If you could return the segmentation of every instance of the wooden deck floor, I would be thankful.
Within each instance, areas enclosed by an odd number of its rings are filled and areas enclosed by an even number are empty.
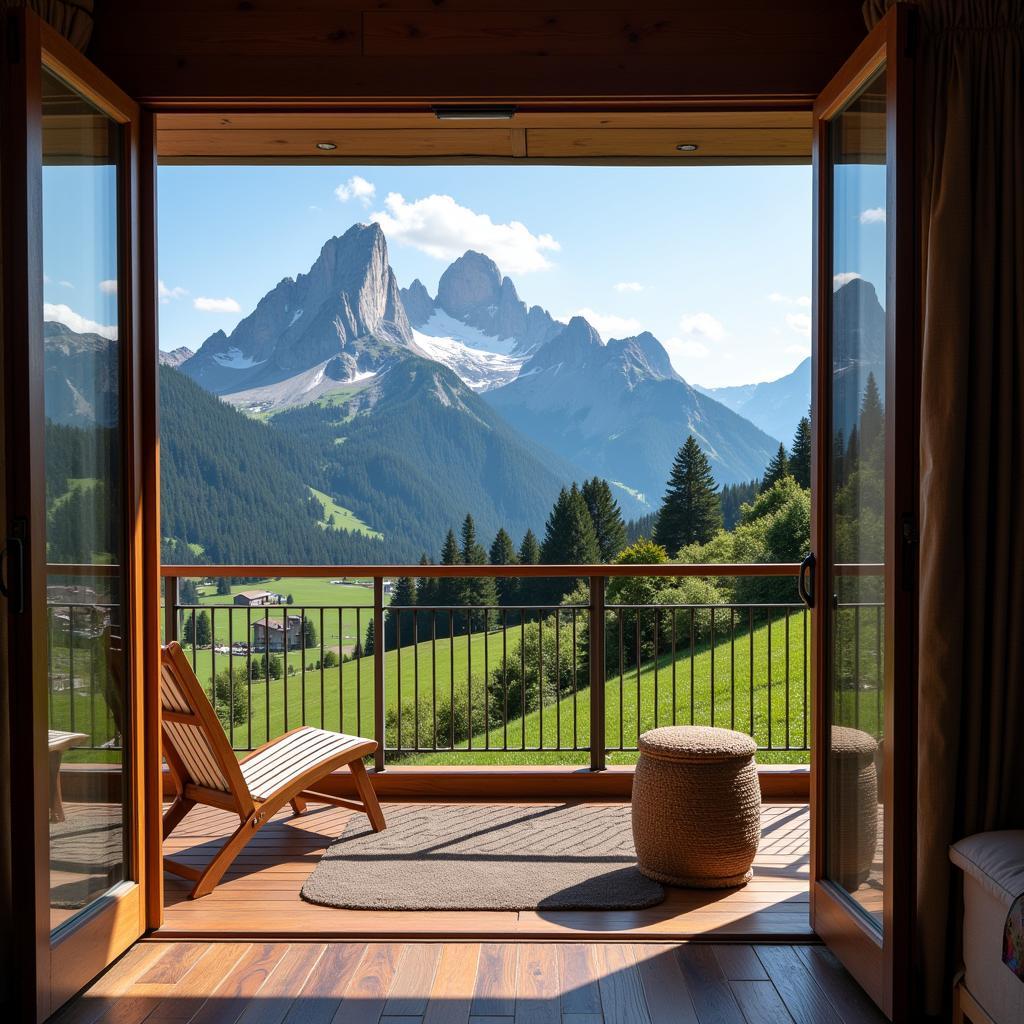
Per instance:
[[[140,942],[57,1018],[58,1024],[154,1024],[200,1024],[528,1024],[838,1024],[882,1024],[884,1019],[829,952],[816,945],[569,943],[381,943],[161,942]]]
[[[701,938],[726,940],[770,938],[797,941],[813,938],[808,919],[808,806],[803,803],[765,803],[762,813],[762,842],[755,864],[755,878],[745,887],[727,890],[669,890],[667,901],[654,908],[632,911],[537,911],[455,912],[347,911],[312,905],[301,900],[299,890],[327,845],[343,831],[349,811],[333,808],[313,808],[300,818],[283,811],[255,837],[213,893],[197,901],[187,899],[187,883],[165,874],[166,895],[165,918],[157,938],[337,939],[346,938],[373,939],[575,939],[668,940]],[[186,862],[204,863],[238,818],[214,809],[196,807],[165,843],[165,851]]]

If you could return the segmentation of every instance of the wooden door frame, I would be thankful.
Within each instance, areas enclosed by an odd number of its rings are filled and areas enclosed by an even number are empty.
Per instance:
[[[909,1019],[912,1003],[913,932],[916,828],[916,596],[917,580],[919,347],[917,305],[917,213],[914,192],[914,102],[911,60],[913,11],[897,4],[870,33],[819,97],[814,109],[814,263],[812,384],[812,418],[817,434],[813,448],[812,550],[816,553],[819,580],[814,638],[815,698],[811,791],[811,920],[816,932],[834,950],[859,983],[894,1021]],[[832,555],[827,528],[832,492],[830,468],[832,239],[829,214],[832,199],[828,166],[830,121],[883,65],[886,70],[886,162],[887,170],[886,335],[885,602],[883,802],[887,809],[883,851],[886,872],[881,939],[868,922],[850,909],[847,897],[826,875],[824,810],[827,793],[827,747],[823,740],[830,732],[830,702]]]
[[[29,510],[28,537],[45,537],[45,478],[43,426],[38,412],[44,408],[42,317],[42,71],[45,67],[122,126],[117,202],[118,274],[118,319],[121,341],[120,407],[126,410],[121,448],[125,503],[124,567],[126,674],[125,767],[130,830],[125,882],[51,933],[49,898],[49,833],[47,809],[47,691],[38,678],[47,652],[45,610],[47,569],[44,544],[28,544],[25,561],[25,615],[13,620],[6,666],[10,679],[32,680],[32,685],[10,687],[12,833],[19,839],[11,844],[13,951],[11,1003],[19,1019],[45,1019],[142,934],[149,924],[150,888],[161,876],[145,843],[152,818],[159,820],[160,804],[149,767],[159,764],[159,744],[153,745],[152,698],[143,685],[151,655],[144,631],[155,615],[147,579],[158,578],[159,545],[151,547],[157,526],[153,469],[143,447],[155,439],[156,409],[144,396],[155,394],[156,356],[155,322],[156,290],[154,259],[139,244],[154,238],[151,180],[140,157],[152,149],[153,136],[137,105],[36,14],[23,8],[5,12],[3,26],[6,59],[3,120],[4,200],[3,204],[5,405],[9,424],[33,424],[20,440],[21,457],[5,460],[8,522]]]

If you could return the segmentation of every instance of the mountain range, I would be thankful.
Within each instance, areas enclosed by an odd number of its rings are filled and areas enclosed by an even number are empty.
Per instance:
[[[742,388],[706,390],[693,387],[675,371],[662,344],[650,333],[605,342],[589,322],[578,316],[565,323],[520,299],[515,285],[487,256],[470,250],[443,271],[434,297],[418,279],[400,289],[379,225],[355,225],[326,243],[307,273],[281,280],[231,332],[214,332],[193,354],[184,348],[163,354],[165,460],[169,476],[182,484],[192,472],[210,483],[263,460],[248,448],[274,437],[305,487],[296,497],[323,534],[337,524],[366,538],[384,537],[382,560],[411,559],[438,548],[444,532],[471,511],[483,537],[503,526],[516,537],[531,527],[538,535],[560,486],[598,474],[610,481],[627,517],[657,508],[675,452],[691,432],[707,454],[717,481],[723,485],[758,478],[781,440],[788,442],[809,401],[809,366],[805,363],[781,380]],[[113,422],[110,409],[87,409],[83,372],[103,373],[104,339],[47,325],[47,415],[59,423]],[[854,301],[872,339],[836,340],[836,354],[874,352],[881,307],[867,282],[850,282],[837,292],[836,311]],[[176,485],[165,507],[168,522],[178,523],[172,539],[211,551],[218,546],[195,534],[187,514],[177,514],[188,489]],[[259,430],[248,432],[212,410],[230,404]],[[276,482],[267,480],[266,516],[281,515]],[[244,531],[259,534],[259,514],[249,501]],[[167,411],[184,395],[193,414],[185,419]],[[181,377],[211,394],[213,404],[198,402]],[[373,557],[378,541],[359,543],[361,557]],[[225,447],[216,438],[229,433],[233,441]]]

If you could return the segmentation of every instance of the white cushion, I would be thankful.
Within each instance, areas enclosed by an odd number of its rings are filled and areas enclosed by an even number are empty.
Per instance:
[[[953,862],[997,899],[1007,912],[1014,900],[1024,892],[1024,829],[980,833],[961,840],[951,847],[950,857]]]

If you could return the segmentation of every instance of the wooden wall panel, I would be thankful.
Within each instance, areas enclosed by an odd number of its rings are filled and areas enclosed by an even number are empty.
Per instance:
[[[611,100],[735,101],[806,105],[864,36],[859,0],[717,0],[639,0],[631,5],[620,0],[282,0],[100,0],[90,56],[135,97],[167,104],[214,101],[259,104],[286,100],[339,105],[378,102],[421,102],[425,99]]]

